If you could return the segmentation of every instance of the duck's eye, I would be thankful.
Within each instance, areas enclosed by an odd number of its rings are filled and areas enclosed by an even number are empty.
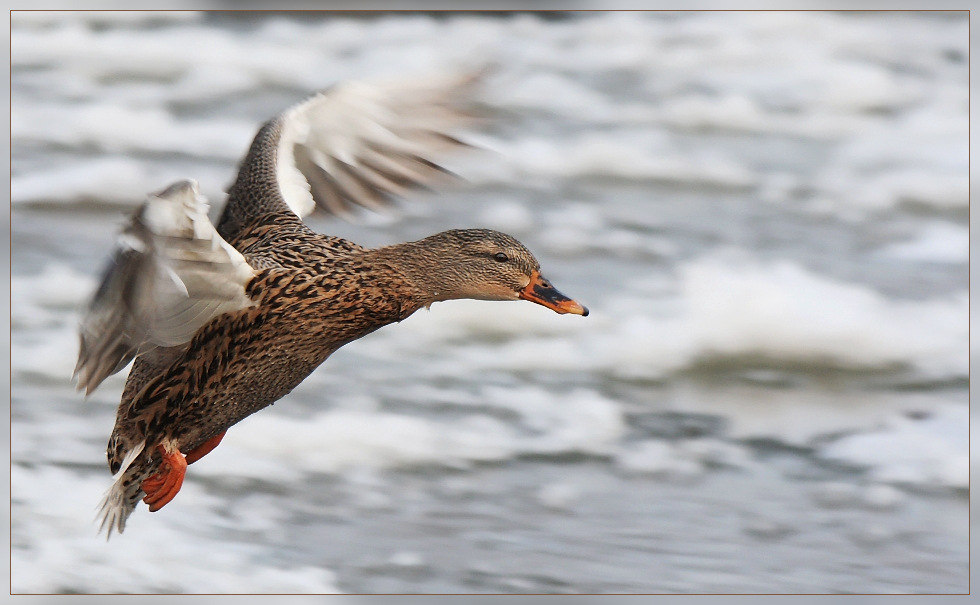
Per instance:
[[[493,257],[495,261],[500,262],[506,262],[510,259],[508,257],[505,253],[499,252],[501,253],[496,253]]]

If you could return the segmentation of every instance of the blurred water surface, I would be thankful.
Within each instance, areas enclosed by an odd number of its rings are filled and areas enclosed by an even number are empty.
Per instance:
[[[14,12],[12,20],[12,591],[17,592],[962,592],[968,591],[968,22],[965,14],[766,12],[385,15]],[[220,447],[192,468],[179,498],[155,515],[138,509],[125,534],[106,544],[90,520],[109,479],[103,453],[125,377],[117,375],[86,401],[71,389],[77,321],[126,212],[175,178],[196,177],[217,212],[239,160],[261,121],[335,81],[464,70],[493,63],[480,98],[492,120],[467,139],[488,151],[446,159],[467,185],[409,200],[392,216],[366,215],[355,225],[313,216],[312,227],[372,246],[419,238],[450,227],[492,227],[511,233],[528,245],[558,288],[591,307],[590,318],[558,316],[533,304],[445,302],[343,348],[283,401],[234,427]]]

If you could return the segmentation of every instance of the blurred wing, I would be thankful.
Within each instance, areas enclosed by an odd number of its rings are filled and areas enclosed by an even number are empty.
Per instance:
[[[174,346],[188,342],[201,327],[220,314],[254,305],[245,293],[245,287],[255,274],[242,255],[219,236],[207,216],[208,205],[193,181],[181,181],[148,198],[119,237],[113,256],[80,327],[80,351],[75,373],[78,388],[90,393],[108,376],[122,369],[139,353],[156,346]]]
[[[475,121],[465,110],[478,75],[464,77],[442,78],[384,84],[344,83],[318,94],[281,114],[282,128],[276,152],[276,175],[283,198],[296,215],[304,217],[318,206],[331,213],[351,218],[351,203],[378,211],[411,188],[430,186],[452,175],[429,159],[440,151],[467,145],[447,133]]]

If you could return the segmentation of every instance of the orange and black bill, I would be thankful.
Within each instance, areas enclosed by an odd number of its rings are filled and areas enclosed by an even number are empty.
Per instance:
[[[584,316],[589,315],[589,310],[585,307],[556,290],[553,286],[535,270],[528,285],[520,292],[519,297],[546,307],[560,314],[576,314]]]

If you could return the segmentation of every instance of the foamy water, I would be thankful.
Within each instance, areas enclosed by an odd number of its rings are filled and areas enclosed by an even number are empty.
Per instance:
[[[806,13],[613,13],[549,20],[534,16],[410,16],[355,19],[207,16],[190,13],[14,13],[12,36],[12,589],[16,592],[761,592],[957,592],[966,591],[966,492],[969,484],[967,22],[955,16]],[[86,401],[68,383],[77,353],[77,323],[126,211],[173,180],[193,176],[216,207],[259,123],[311,92],[339,80],[471,69],[491,63],[480,98],[492,120],[465,138],[484,150],[446,160],[468,183],[441,194],[414,197],[389,217],[367,215],[356,226],[314,216],[312,227],[372,245],[415,239],[445,228],[483,226],[511,232],[536,253],[549,280],[592,309],[589,318],[562,316],[526,303],[446,302],[343,348],[283,401],[235,426],[219,448],[191,468],[179,498],[154,516],[139,508],[124,533],[106,544],[90,521],[109,479],[103,453],[125,377],[115,376]],[[616,561],[616,570],[567,561]],[[912,561],[920,571],[904,574],[898,560]]]

